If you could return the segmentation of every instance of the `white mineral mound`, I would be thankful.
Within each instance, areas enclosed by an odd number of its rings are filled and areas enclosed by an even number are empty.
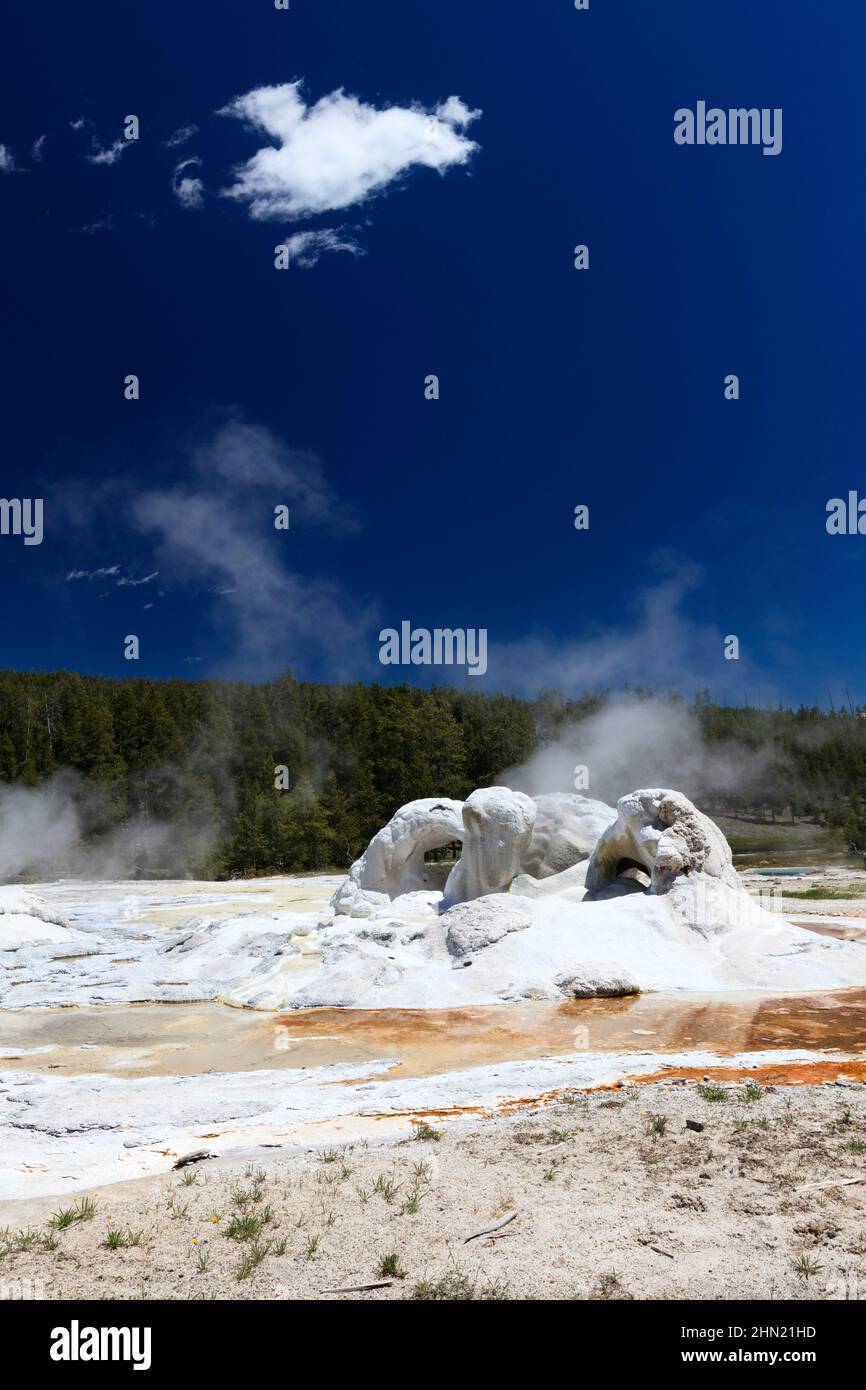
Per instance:
[[[866,984],[866,952],[862,944],[819,936],[759,907],[742,887],[724,834],[681,793],[665,789],[641,789],[620,799],[616,811],[581,798],[530,798],[501,787],[474,792],[461,807],[463,855],[445,883],[444,892],[417,886],[423,860],[416,847],[454,832],[453,802],[409,803],[376,838],[335,896],[336,915],[315,933],[322,966],[300,977],[281,961],[230,993],[229,1002],[267,1009],[308,1006],[441,1007],[535,998],[556,999],[627,993],[639,990],[826,989]],[[376,878],[368,873],[382,838],[401,847],[390,863],[413,866],[410,876],[392,867]],[[580,818],[593,823],[594,847],[587,863],[575,827]],[[545,817],[544,843],[533,837],[542,804]],[[363,923],[347,915],[347,901],[364,912]],[[551,864],[546,848],[554,843],[560,848]],[[406,834],[394,835],[395,821]]]
[[[15,885],[0,887],[0,950],[13,950],[23,946],[47,943],[68,943],[79,935],[71,929],[67,920],[40,898],[20,887]]]

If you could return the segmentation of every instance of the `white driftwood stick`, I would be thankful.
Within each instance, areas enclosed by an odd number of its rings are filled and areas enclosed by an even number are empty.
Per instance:
[[[486,1227],[471,1234],[464,1239],[464,1244],[482,1236],[490,1234],[498,1230],[512,1221],[517,1215],[517,1211],[512,1211],[507,1213],[496,1222]]]
[[[866,1175],[844,1179],[838,1179],[807,1184],[797,1187],[794,1191],[798,1193],[803,1191],[825,1189],[840,1186],[856,1184],[866,1181]]]
[[[390,1286],[393,1282],[391,1279],[337,1288],[328,1288],[320,1290],[320,1292],[333,1294],[359,1292],[373,1290]]]

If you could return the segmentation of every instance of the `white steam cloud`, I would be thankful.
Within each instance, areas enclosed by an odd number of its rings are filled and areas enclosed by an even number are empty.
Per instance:
[[[705,744],[697,714],[684,702],[654,698],[620,698],[612,701],[596,712],[570,725],[555,741],[543,747],[524,764],[506,770],[501,779],[504,784],[532,795],[555,791],[575,791],[575,768],[586,767],[590,783],[580,793],[613,804],[620,796],[642,787],[674,788],[700,803],[701,798],[747,797],[750,788],[759,788],[772,766],[779,766],[780,754],[772,743],[753,750],[726,742]]]

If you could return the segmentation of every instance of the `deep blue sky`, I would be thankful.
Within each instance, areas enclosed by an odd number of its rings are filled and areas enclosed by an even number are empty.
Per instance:
[[[866,697],[866,651],[861,640],[866,538],[826,535],[825,502],[866,485],[863,384],[866,283],[866,143],[862,75],[866,12],[839,0],[729,0],[723,5],[597,0],[582,14],[568,0],[522,5],[491,0],[292,0],[288,14],[261,0],[64,4],[9,0],[2,57],[0,139],[20,168],[0,176],[4,240],[3,495],[45,498],[45,541],[37,548],[0,536],[0,580],[6,600],[0,665],[121,675],[262,675],[281,666],[312,677],[430,680],[430,671],[382,669],[376,660],[380,625],[487,627],[491,654],[483,688],[560,684],[570,692],[603,679],[709,685],[725,697],[820,701]],[[267,138],[213,112],[244,92],[301,78],[310,104],[340,87],[372,106],[434,106],[452,94],[483,114],[466,131],[480,149],[444,174],[418,167],[363,205],[296,224],[252,221],[244,205],[217,195]],[[234,418],[318,457],[332,500],[293,512],[291,533],[277,537],[268,518],[274,496],[221,481],[219,497],[248,539],[258,525],[270,579],[246,575],[261,602],[224,597],[194,535],[188,564],[134,521],[137,498],[210,493],[208,466],[192,471],[192,453]],[[682,148],[673,141],[673,112],[703,99],[718,106],[783,107],[784,150],[772,159],[756,148]],[[312,269],[273,270],[273,245],[301,227],[354,226],[366,255],[325,255]],[[141,117],[141,140],[110,167],[87,163],[91,138],[110,146],[128,112]],[[171,190],[171,169],[187,155],[199,156],[205,206],[183,209]],[[138,586],[66,574],[118,565]],[[740,665],[723,660],[721,637],[735,632],[743,645]],[[200,130],[181,150],[163,142],[188,122]],[[122,400],[125,373],[141,375],[142,400]],[[274,567],[291,572],[284,623]],[[343,626],[303,617],[310,585],[310,613],[342,611]],[[591,271],[573,270],[572,247],[589,243]],[[724,401],[723,377],[740,375],[742,400]],[[573,507],[590,505],[590,532],[574,532]],[[141,660],[123,660],[125,634],[141,636]],[[423,379],[439,373],[441,400],[424,401]],[[241,618],[265,629],[253,640],[239,632]]]

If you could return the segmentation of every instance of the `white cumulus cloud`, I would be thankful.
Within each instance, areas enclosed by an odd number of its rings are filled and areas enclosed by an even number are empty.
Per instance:
[[[246,204],[253,219],[297,218],[347,208],[385,189],[415,165],[443,172],[452,167],[466,164],[478,146],[463,131],[481,112],[469,109],[457,95],[432,108],[391,106],[380,110],[339,89],[308,106],[302,95],[301,81],[255,89],[229,103],[219,114],[234,115],[267,134],[275,143],[265,146],[235,171],[233,182],[223,193]]]

